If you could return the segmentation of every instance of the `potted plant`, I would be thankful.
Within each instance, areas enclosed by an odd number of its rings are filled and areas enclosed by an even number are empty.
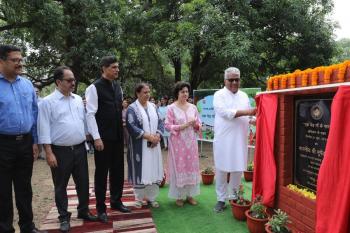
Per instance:
[[[250,209],[245,212],[245,214],[247,218],[247,226],[250,233],[264,233],[265,231],[265,225],[268,221],[268,215],[266,212],[266,208],[262,203],[262,196],[257,196],[250,208]]]
[[[287,226],[288,223],[290,223],[288,215],[283,211],[279,209],[277,210],[275,210],[275,214],[270,218],[265,227],[266,232],[271,233],[290,233],[292,232]]]
[[[203,184],[205,185],[209,185],[213,183],[215,173],[214,172],[212,168],[210,167],[205,168],[201,173],[202,179]]]
[[[247,182],[248,180],[248,182],[253,180],[253,174],[254,166],[253,162],[250,162],[247,166],[246,172],[245,170],[244,173],[244,177]]]
[[[240,221],[244,221],[246,220],[245,211],[249,209],[251,205],[251,202],[248,200],[244,199],[243,194],[244,196],[244,190],[243,185],[240,185],[239,190],[240,191],[236,191],[237,196],[237,200],[234,200],[230,201],[231,206],[231,210],[234,217],[235,218]]]

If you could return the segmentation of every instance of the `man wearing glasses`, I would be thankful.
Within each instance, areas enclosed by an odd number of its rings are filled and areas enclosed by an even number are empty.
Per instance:
[[[213,148],[214,160],[216,171],[216,183],[217,203],[214,208],[214,212],[221,212],[226,208],[225,203],[226,199],[235,199],[235,195],[241,182],[242,171],[246,170],[247,162],[247,155],[249,116],[255,115],[257,109],[251,109],[247,94],[239,90],[240,82],[240,72],[238,68],[232,67],[225,70],[224,79],[225,87],[221,89],[214,94],[213,104],[215,113],[214,130],[214,137]],[[228,185],[227,183],[227,174],[230,173],[230,180]]]
[[[36,123],[38,110],[36,97],[32,83],[28,80],[19,75],[22,73],[22,63],[23,59],[19,48],[11,45],[0,45],[0,146],[0,233],[14,233],[13,222],[13,213],[12,186],[14,186],[15,198],[19,216],[19,224],[21,233],[35,233],[44,232],[37,229],[33,223],[32,200],[32,192],[31,181],[33,166],[33,162],[37,157],[39,152],[37,144],[38,140]]]
[[[85,144],[87,129],[85,117],[84,105],[81,97],[73,93],[76,81],[73,73],[69,67],[63,66],[56,68],[53,77],[57,87],[55,91],[43,99],[39,107],[38,127],[39,139],[39,143],[44,145],[47,162],[51,169],[53,181],[55,189],[55,200],[59,215],[60,225],[60,230],[67,233],[70,229],[70,220],[71,214],[68,210],[68,201],[66,188],[71,174],[76,185],[76,189],[79,201],[77,217],[88,221],[97,221],[97,217],[91,214],[88,207],[89,203],[89,183],[87,154]]]

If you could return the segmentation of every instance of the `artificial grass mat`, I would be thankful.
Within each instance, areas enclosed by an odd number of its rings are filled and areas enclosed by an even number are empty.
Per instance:
[[[158,233],[247,233],[249,232],[246,226],[246,221],[242,222],[234,219],[231,212],[231,208],[227,201],[226,204],[227,208],[221,213],[215,213],[213,209],[217,201],[216,199],[215,184],[209,185],[201,185],[201,194],[195,197],[198,202],[198,206],[192,206],[187,203],[185,203],[184,207],[177,207],[174,200],[168,198],[168,183],[164,188],[160,188],[160,193],[157,199],[161,207],[157,209],[152,209],[152,214]],[[242,183],[244,186],[245,196],[249,201],[251,198],[251,182],[244,182],[242,179]]]

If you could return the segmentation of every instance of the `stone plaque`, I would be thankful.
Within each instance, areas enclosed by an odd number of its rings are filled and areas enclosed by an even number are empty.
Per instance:
[[[331,109],[331,105],[332,99],[300,99],[295,102],[296,106],[295,107],[295,142],[294,173],[294,183],[312,190],[316,191],[317,178],[320,166],[323,159],[325,149],[330,125]]]

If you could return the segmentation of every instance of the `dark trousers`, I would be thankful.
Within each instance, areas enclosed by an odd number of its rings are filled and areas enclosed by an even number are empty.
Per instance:
[[[87,154],[86,149],[84,143],[71,147],[62,146],[58,146],[52,145],[52,150],[55,155],[58,165],[56,168],[51,168],[52,176],[55,189],[55,200],[56,206],[58,210],[59,216],[59,221],[69,221],[71,214],[68,209],[67,187],[71,174],[75,183],[79,203],[77,208],[79,213],[85,213],[88,211],[89,197],[89,182],[88,169]]]
[[[13,139],[0,138],[0,233],[11,233],[15,232],[12,224],[13,222],[13,210],[12,187],[13,183],[14,188],[16,204],[19,216],[19,225],[22,233],[29,232],[34,228],[32,206],[32,192],[31,181],[33,166],[33,156],[32,139],[30,135],[28,135],[19,140]]]
[[[94,156],[96,169],[95,172],[95,184],[96,206],[98,213],[106,212],[106,207],[105,203],[106,195],[107,181],[108,171],[109,173],[110,203],[112,205],[121,203],[121,199],[123,191],[124,177],[124,159],[123,142],[115,141],[108,141],[104,140],[104,151],[99,151],[95,150]]]

